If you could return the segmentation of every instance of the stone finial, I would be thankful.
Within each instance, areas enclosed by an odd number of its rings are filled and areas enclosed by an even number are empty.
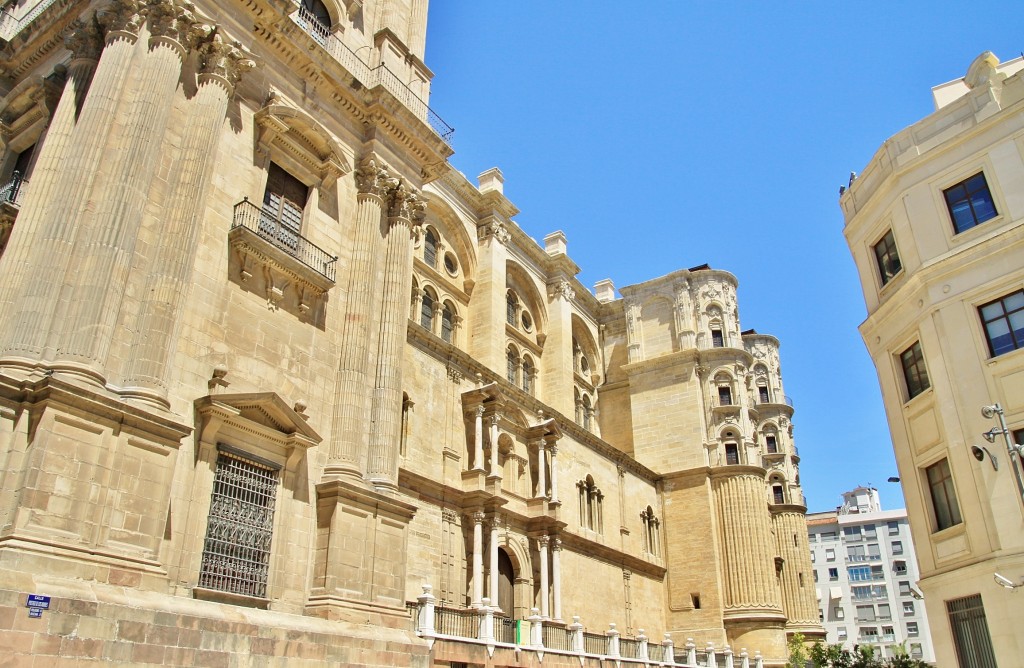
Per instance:
[[[567,254],[567,238],[563,231],[555,231],[544,237],[545,249],[546,253],[550,256],[561,255]]]
[[[615,288],[611,279],[603,279],[594,284],[595,296],[599,302],[604,303],[614,301],[615,297]]]
[[[500,169],[493,167],[481,173],[478,177],[479,190],[483,193],[493,191],[503,194],[504,177]]]

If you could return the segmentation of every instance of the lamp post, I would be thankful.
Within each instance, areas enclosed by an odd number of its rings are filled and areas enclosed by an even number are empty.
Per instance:
[[[991,405],[983,406],[981,410],[983,416],[990,419],[995,418],[998,423],[998,427],[993,427],[982,435],[988,443],[994,443],[997,435],[1001,434],[1004,440],[1016,482],[1020,501],[1024,504],[1024,483],[1019,462],[1024,452],[1024,446],[1014,443],[1004,417],[1004,410],[998,402]],[[996,460],[992,456],[994,468],[997,468]],[[975,456],[978,457],[978,451],[975,449]],[[988,449],[980,448],[986,452]],[[979,449],[977,445],[973,448]]]

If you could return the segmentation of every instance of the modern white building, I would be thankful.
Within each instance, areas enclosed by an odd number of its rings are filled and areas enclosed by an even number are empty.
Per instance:
[[[807,519],[812,561],[821,617],[829,643],[839,643],[850,649],[855,645],[869,644],[876,647],[876,656],[892,657],[901,644],[912,657],[931,662],[934,658],[925,607],[916,584],[919,574],[906,509],[882,510],[877,489],[860,487],[843,494],[843,505],[832,511],[809,514]]]

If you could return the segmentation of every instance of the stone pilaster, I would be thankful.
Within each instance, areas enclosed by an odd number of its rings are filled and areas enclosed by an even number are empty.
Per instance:
[[[471,354],[487,367],[504,377],[506,366],[505,352],[507,269],[509,254],[506,245],[512,237],[502,221],[491,217],[478,228],[478,256],[477,281],[474,290],[474,317],[472,321],[472,330],[469,340],[472,347]]]
[[[547,338],[545,342],[542,385],[546,402],[565,415],[574,415],[574,352],[572,342],[572,301],[575,297],[575,292],[568,280],[563,277],[548,285],[548,321],[546,330]]]
[[[8,250],[17,272],[4,299],[7,309],[0,346],[0,356],[7,358],[46,358],[44,350],[58,300],[76,241],[80,220],[102,158],[107,137],[113,125],[118,101],[129,70],[141,18],[137,1],[123,0],[111,4],[93,19],[79,23],[69,36],[67,45],[73,54],[67,85],[45,140],[33,179],[36,183],[29,191],[18,225],[26,230],[17,235],[14,248]],[[41,280],[25,273],[40,265],[48,268],[51,280]],[[101,36],[106,31],[106,47]],[[30,247],[23,250],[19,248],[23,243]]]
[[[345,284],[348,290],[344,316],[341,320],[341,350],[334,394],[338,398],[333,415],[329,459],[324,476],[344,475],[360,479],[365,469],[372,381],[370,374],[371,345],[378,310],[379,290],[375,280],[377,263],[382,251],[380,228],[387,192],[395,183],[387,169],[374,158],[369,158],[354,172],[358,189],[356,217],[351,259]]]
[[[412,236],[414,228],[422,222],[426,205],[417,192],[399,181],[389,192],[388,231],[377,355],[377,361],[371,408],[371,427],[368,450],[367,479],[376,487],[397,489],[398,459],[398,447],[401,425],[400,419],[402,363],[408,321],[406,296],[412,279]]]
[[[106,356],[112,341],[115,323],[123,301],[135,245],[171,106],[170,101],[180,78],[182,61],[194,33],[196,21],[189,5],[173,0],[153,0],[146,6],[150,35],[147,49],[130,65],[137,82],[128,97],[124,88],[113,90],[115,98],[121,98],[117,114],[122,119],[119,130],[106,144],[100,178],[80,216],[79,229],[69,265],[69,289],[62,292],[59,316],[49,341],[59,365],[102,383],[106,380]]]
[[[147,225],[160,231],[148,266],[143,301],[134,323],[129,329],[133,334],[130,355],[123,376],[124,393],[166,406],[166,389],[168,362],[173,355],[181,308],[194,265],[204,193],[211,178],[216,152],[216,143],[234,88],[242,75],[256,64],[237,44],[225,40],[218,32],[214,32],[198,46],[200,57],[198,85],[183,132],[180,157],[171,172],[170,194],[163,209],[167,215]]]

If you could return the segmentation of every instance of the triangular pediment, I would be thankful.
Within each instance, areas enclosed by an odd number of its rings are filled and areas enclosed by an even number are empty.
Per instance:
[[[203,401],[228,407],[238,412],[238,418],[271,430],[287,435],[297,434],[315,443],[323,441],[318,433],[309,426],[305,418],[288,405],[277,393],[271,392],[257,393],[221,394],[205,397]]]

